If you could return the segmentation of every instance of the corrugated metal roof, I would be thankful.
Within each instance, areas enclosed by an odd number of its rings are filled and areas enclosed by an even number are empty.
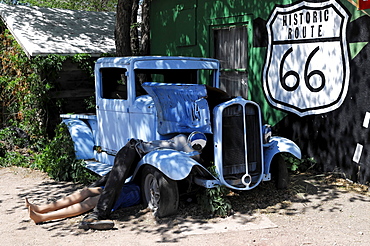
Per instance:
[[[29,57],[52,54],[71,55],[82,53],[90,54],[93,56],[98,56],[103,53],[115,53],[114,33],[115,21],[115,12],[108,13],[102,12],[79,11],[23,6],[13,6],[4,4],[0,4],[0,16],[12,34],[25,51]]]

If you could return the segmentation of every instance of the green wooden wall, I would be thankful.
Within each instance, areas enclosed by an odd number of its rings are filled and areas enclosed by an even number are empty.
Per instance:
[[[246,26],[248,31],[248,45],[247,49],[248,57],[248,99],[254,100],[260,104],[264,118],[266,122],[273,125],[281,120],[286,114],[282,111],[273,109],[267,102],[264,95],[262,85],[262,74],[266,52],[266,47],[255,47],[254,42],[256,38],[253,22],[259,19],[267,20],[275,5],[288,5],[298,1],[286,0],[176,0],[156,0],[152,1],[151,14],[151,54],[156,55],[205,57],[214,57],[212,32],[213,28],[242,25]],[[352,14],[352,19],[366,14],[360,11],[349,1],[343,0],[342,3]],[[352,55],[361,49],[361,44],[350,44]]]

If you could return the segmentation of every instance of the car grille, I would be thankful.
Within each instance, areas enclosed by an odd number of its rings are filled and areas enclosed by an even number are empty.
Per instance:
[[[257,105],[250,103],[246,103],[245,105],[239,104],[232,104],[225,108],[222,113],[222,171],[224,180],[228,183],[237,187],[245,186],[241,181],[243,176],[249,174],[250,187],[259,181],[262,171],[262,159],[261,126],[259,110]],[[249,183],[247,179],[245,181]]]

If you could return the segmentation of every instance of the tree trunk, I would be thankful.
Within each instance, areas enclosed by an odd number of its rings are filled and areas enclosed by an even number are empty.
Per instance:
[[[138,25],[137,20],[139,5],[139,1],[141,0],[133,0],[132,10],[131,21],[130,35],[131,37],[131,46],[132,54],[135,55],[139,55],[139,51],[140,49],[139,44]]]
[[[142,16],[141,35],[142,33],[141,42],[141,49],[140,54],[143,55],[149,55],[150,53],[150,28],[149,24],[150,24],[149,12],[150,8],[150,4],[152,0],[143,0],[142,7]]]
[[[132,56],[131,43],[130,30],[131,24],[133,0],[118,0],[117,7],[116,21],[115,32],[116,54],[118,56]]]
[[[142,4],[142,8],[141,39],[141,46],[139,38],[137,18],[139,5],[140,0],[118,0],[117,8],[116,21],[115,32],[116,54],[117,56],[150,55],[150,37],[149,14],[150,4],[152,0],[143,0]]]

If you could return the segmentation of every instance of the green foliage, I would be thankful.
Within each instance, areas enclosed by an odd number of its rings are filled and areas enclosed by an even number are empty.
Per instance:
[[[36,156],[33,166],[34,167],[48,173],[49,176],[58,181],[71,181],[76,182],[89,183],[95,181],[96,177],[87,172],[82,160],[75,160],[75,153],[72,140],[68,132],[68,130],[65,124],[61,123],[61,124],[57,126],[55,132],[55,136],[46,146],[42,153]]]
[[[31,156],[25,155],[19,152],[15,151],[10,151],[6,152],[4,157],[0,157],[0,166],[5,167],[14,166],[25,167],[29,167],[29,166],[32,161],[33,160]],[[0,147],[1,149],[1,145]]]
[[[224,186],[215,186],[217,187],[204,189],[203,192],[198,192],[197,197],[198,202],[205,211],[212,214],[214,216],[216,216],[225,217],[229,215],[232,209],[232,207],[231,203],[227,197],[227,194],[229,194],[229,189]]]
[[[222,186],[217,185],[213,188],[207,188],[203,190],[197,194],[197,200],[205,212],[210,213],[214,216],[225,217],[229,215],[232,209],[231,201],[226,196],[231,192],[228,188],[222,185]],[[216,177],[218,176],[215,169],[215,165],[211,165],[208,169],[212,175]]]
[[[6,167],[11,166],[29,167],[29,166],[33,159],[32,158],[33,151],[27,148],[29,142],[28,138],[24,136],[22,137],[17,136],[17,132],[15,128],[5,128],[0,130],[0,166]]]
[[[55,83],[63,66],[64,61],[68,58],[58,55],[51,55],[29,59],[7,29],[4,23],[0,21],[0,127],[0,166],[8,166],[13,165],[36,168],[46,172],[53,178],[57,180],[66,180],[85,183],[93,181],[95,177],[88,173],[84,167],[82,161],[76,161],[71,139],[63,126],[58,126],[53,139],[49,139],[47,133],[47,124],[51,110],[58,111],[63,102],[50,99],[50,90],[58,90],[59,85]],[[17,5],[29,5],[34,6],[77,10],[98,11],[116,11],[117,0],[68,0],[64,1],[44,0],[2,0],[3,3]],[[75,62],[93,78],[93,65],[90,55],[79,54],[69,58]],[[26,133],[27,138],[20,137],[11,129],[21,129]],[[93,97],[88,100],[88,108],[95,108],[95,101]]]
[[[27,145],[28,145],[28,139],[26,138],[20,138],[17,136],[16,135],[16,131],[13,129],[9,127],[5,128],[0,130],[0,138],[3,145],[9,147],[7,148],[12,149],[16,147],[21,148]]]
[[[2,22],[0,22],[2,33],[0,33],[0,144],[0,166],[8,166],[13,165],[36,168],[46,172],[52,177],[58,180],[68,180],[76,182],[90,182],[94,177],[87,173],[81,161],[76,161],[74,155],[72,141],[64,136],[58,127],[55,139],[49,140],[46,130],[49,112],[59,109],[61,102],[50,99],[50,90],[59,88],[56,81],[67,57],[56,55],[51,55],[29,59]],[[72,59],[91,74],[93,64],[88,55],[76,55]],[[22,130],[27,137],[20,137],[14,129]]]
[[[31,68],[39,74],[45,81],[46,77],[48,81],[54,81],[58,78],[59,72],[62,70],[63,66],[63,62],[68,58],[65,56],[58,55],[54,54],[50,54],[46,56],[38,56],[32,59],[32,64]],[[53,86],[49,84],[46,84],[48,88],[52,88]]]
[[[94,63],[91,59],[91,55],[87,54],[77,54],[71,57],[72,61],[78,64],[79,68],[87,72],[87,73],[90,77],[94,77]]]
[[[43,129],[44,121],[43,117],[44,113],[44,109],[43,105],[46,91],[49,90],[43,84],[39,75],[33,69],[32,61],[28,59],[23,51],[11,35],[7,29],[0,36],[1,41],[0,48],[0,128],[7,126],[16,126],[28,132],[32,139],[36,139],[44,134]]]
[[[7,151],[6,145],[1,141],[0,140],[0,166],[2,166],[2,164],[3,164],[1,160],[2,160],[1,157],[2,158],[6,155]]]
[[[290,154],[285,154],[285,153],[282,155],[287,165],[288,170],[292,171],[293,172],[305,172],[313,168],[317,164],[316,160],[312,157],[299,159]]]
[[[63,1],[47,0],[20,0],[17,2],[26,3],[27,3],[33,6],[45,7],[52,8],[56,8],[76,10],[98,11],[105,12],[110,12],[115,11],[118,0],[67,0]]]
[[[95,110],[96,108],[96,101],[95,96],[92,96],[88,98],[84,100],[84,101],[86,105],[86,109],[88,110],[90,109]]]

